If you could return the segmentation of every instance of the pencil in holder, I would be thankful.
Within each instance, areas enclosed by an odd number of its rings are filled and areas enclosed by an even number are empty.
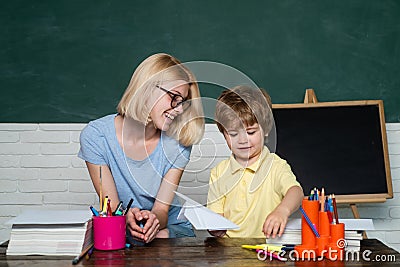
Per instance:
[[[126,240],[125,238],[126,234],[126,216],[103,216],[105,217],[97,216],[93,216],[93,227],[94,247],[99,250],[116,250],[120,249],[125,248]]]
[[[304,199],[303,199],[302,203],[302,207],[304,211],[308,216],[311,222],[315,227],[315,229],[319,229],[319,202],[317,201],[312,201]],[[306,216],[302,216],[301,222],[302,240],[302,245],[305,246],[315,247],[316,245],[316,237],[315,233],[307,221],[305,217]]]

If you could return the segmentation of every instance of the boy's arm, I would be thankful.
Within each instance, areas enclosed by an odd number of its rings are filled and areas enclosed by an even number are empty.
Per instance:
[[[283,233],[287,223],[289,216],[298,209],[304,196],[302,188],[298,186],[291,186],[288,190],[286,194],[281,202],[267,217],[264,223],[263,228],[263,232],[269,239],[272,233],[272,238],[275,238],[277,234],[280,237]]]

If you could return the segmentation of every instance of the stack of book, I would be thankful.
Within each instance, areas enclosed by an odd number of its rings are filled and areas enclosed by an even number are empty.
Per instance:
[[[75,210],[58,211],[44,210],[39,210],[35,211],[31,210],[23,213],[17,217],[9,221],[8,224],[12,224],[10,239],[6,253],[8,255],[46,255],[57,256],[61,255],[76,256],[81,254],[81,252],[92,246],[93,242],[91,211]]]
[[[362,232],[354,230],[345,230],[346,250],[351,251],[360,251],[360,246],[362,238],[363,240]]]
[[[343,219],[339,220],[345,224],[345,230],[346,250],[351,251],[359,251],[362,238],[362,231],[370,230],[374,230],[372,219]],[[274,244],[278,245],[289,244],[298,245],[302,243],[301,236],[301,219],[292,219],[288,221],[288,222],[283,235],[280,237],[266,239],[266,244]]]
[[[276,236],[275,238],[267,238],[266,240],[266,244],[273,244],[280,245],[289,244],[298,245],[302,243],[301,223],[301,219],[289,219],[287,223],[285,230],[282,236],[280,237]]]

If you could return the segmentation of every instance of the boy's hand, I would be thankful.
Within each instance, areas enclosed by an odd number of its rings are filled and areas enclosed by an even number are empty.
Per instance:
[[[287,223],[288,218],[290,215],[290,211],[282,207],[278,206],[275,210],[268,215],[263,225],[263,232],[266,236],[266,238],[271,238],[269,237],[275,238],[277,234],[280,237],[283,233]]]
[[[222,237],[226,235],[227,230],[208,230],[209,233],[213,236],[218,237]]]

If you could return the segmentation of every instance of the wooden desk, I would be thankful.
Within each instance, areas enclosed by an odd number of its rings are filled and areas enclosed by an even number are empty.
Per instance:
[[[260,266],[371,266],[379,265],[388,266],[400,266],[400,254],[396,251],[388,247],[381,242],[375,239],[361,240],[361,245],[360,259],[362,251],[369,250],[373,253],[367,255],[372,260],[369,262],[364,260],[356,261],[334,261],[326,260],[313,262],[305,261],[295,261],[281,262],[276,260],[270,261],[260,261],[257,257],[256,252],[241,248],[241,244],[257,244],[264,243],[266,239],[214,238],[183,238],[181,239],[160,239],[154,240],[151,244],[144,247],[132,247],[128,249],[116,251],[94,251],[89,260],[84,259],[76,266],[139,266],[141,267],[150,266]],[[42,256],[36,256],[6,257],[5,254],[6,245],[4,243],[0,249],[0,266],[6,266],[10,267],[19,266],[73,266],[71,264],[73,257],[54,258]],[[391,261],[379,262],[375,261],[377,254],[381,259],[390,257]]]

